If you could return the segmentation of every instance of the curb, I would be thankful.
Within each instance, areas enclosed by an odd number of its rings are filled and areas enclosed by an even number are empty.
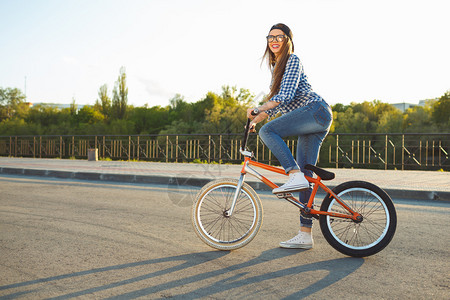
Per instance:
[[[180,185],[184,185],[201,187],[212,180],[209,178],[203,178],[183,177],[175,176],[171,177],[163,176],[139,175],[125,174],[102,173],[86,172],[63,171],[51,170],[29,169],[20,168],[0,167],[0,174],[14,175],[33,176],[54,178],[67,179],[72,179],[96,181],[105,181],[131,183],[146,184]],[[404,190],[390,189],[383,189],[389,194],[391,198],[398,199],[428,200],[441,201],[450,201],[450,192],[437,191]],[[256,190],[265,191],[270,191],[271,189],[261,182],[246,181],[250,186]],[[326,185],[330,188],[333,188],[337,185]]]

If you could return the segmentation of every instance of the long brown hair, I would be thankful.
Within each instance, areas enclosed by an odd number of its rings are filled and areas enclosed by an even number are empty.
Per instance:
[[[279,58],[277,59],[276,55],[270,50],[268,41],[263,57],[267,60],[269,69],[273,70],[272,73],[272,83],[269,94],[266,98],[266,101],[270,100],[274,96],[279,92],[280,86],[287,62],[290,56],[293,52],[294,46],[293,48],[292,34],[288,26],[281,23],[278,23],[271,28],[274,29],[279,29],[286,33],[286,31],[290,34],[285,34],[286,36],[285,40],[281,49],[280,50]]]

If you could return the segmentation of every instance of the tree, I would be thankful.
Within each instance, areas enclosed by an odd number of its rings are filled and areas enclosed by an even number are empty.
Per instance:
[[[408,108],[403,115],[403,127],[406,129],[403,131],[412,133],[419,132],[437,132],[436,125],[433,123],[431,111],[431,107],[425,106],[426,107],[418,106],[413,106],[415,107]]]
[[[137,107],[129,110],[127,115],[127,119],[135,123],[135,129],[137,134],[157,134],[168,125],[170,124],[169,117],[169,107],[154,106],[150,108],[144,107]]]
[[[441,127],[448,132],[448,131],[450,124],[450,90],[449,90],[442,96],[439,99],[433,106],[432,110],[432,116],[435,123],[440,127]]]
[[[125,67],[121,67],[120,72],[118,79],[115,84],[113,92],[112,106],[113,116],[117,119],[124,119],[126,115],[128,98],[128,89],[126,85],[126,78]]]
[[[79,110],[73,98],[70,108],[60,109],[51,106],[39,105],[30,108],[22,92],[16,88],[0,88],[0,135],[21,134],[153,134],[184,133],[188,134],[201,133],[241,133],[246,119],[246,110],[255,100],[249,90],[225,85],[220,93],[208,92],[204,98],[196,102],[187,102],[183,96],[178,94],[169,100],[170,104],[164,107],[156,106],[150,108],[146,105],[142,107],[128,106],[128,89],[126,85],[125,67],[122,67],[118,78],[114,86],[112,100],[106,84],[99,87],[97,99],[94,106],[85,106]],[[339,133],[369,133],[440,132],[447,132],[450,127],[450,90],[438,99],[428,100],[424,106],[417,106],[402,112],[391,105],[377,100],[347,105],[335,104],[332,109],[334,121],[329,131]]]
[[[222,94],[220,95],[224,103],[224,104],[229,105],[241,104],[242,105],[248,105],[253,101],[254,97],[254,95],[247,89],[245,89],[241,88],[237,94],[237,87],[235,86],[229,87],[231,86],[226,85],[222,87]]]
[[[91,107],[87,105],[86,105],[78,111],[77,118],[78,123],[82,123],[93,124],[102,121],[104,118],[103,114],[95,110]]]
[[[210,109],[205,109],[205,120],[203,123],[203,132],[212,133],[233,133],[240,132],[246,120],[246,110],[251,102],[253,101],[254,96],[244,89],[240,90],[238,95],[236,87],[223,86],[222,89],[222,93],[220,96],[213,93],[208,93],[207,98],[214,104]]]
[[[402,124],[401,119],[401,112],[392,105],[376,100],[370,102],[366,101],[361,103],[352,103],[348,106],[344,106],[341,104],[337,104],[333,106],[333,115],[334,119],[333,124],[334,132],[341,133],[369,133],[380,132],[381,128],[394,132],[402,132],[402,126],[395,127],[395,124]]]
[[[19,89],[15,88],[5,88],[7,89],[0,88],[0,120],[10,119],[14,117],[14,116],[23,117],[25,116],[28,110],[29,106],[25,102],[26,96]]]
[[[78,108],[78,104],[77,106],[75,98],[72,98],[72,101],[70,105],[70,114],[73,116],[75,116],[77,112]]]
[[[98,99],[100,107],[100,111],[104,116],[109,117],[111,112],[111,99],[108,95],[108,91],[107,84],[103,84],[99,89],[98,96],[99,97]]]
[[[332,111],[335,112],[345,112],[345,110],[350,106],[346,106],[340,103],[338,103],[332,106]]]
[[[185,101],[183,96],[179,95],[181,94],[176,94],[173,98],[169,100],[170,104],[169,113],[169,122],[171,123],[175,121],[183,121],[187,123],[191,123],[195,121],[197,121],[193,119],[193,106],[192,104]]]
[[[378,119],[377,128],[376,132],[381,133],[401,133],[404,131],[403,122],[403,115],[401,111],[397,109],[393,111],[383,111]]]

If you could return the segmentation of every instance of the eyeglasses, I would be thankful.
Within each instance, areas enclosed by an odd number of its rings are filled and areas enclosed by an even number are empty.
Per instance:
[[[276,40],[278,42],[283,42],[286,37],[285,35],[278,35],[276,36],[272,35],[268,35],[266,38],[268,42],[274,42]]]

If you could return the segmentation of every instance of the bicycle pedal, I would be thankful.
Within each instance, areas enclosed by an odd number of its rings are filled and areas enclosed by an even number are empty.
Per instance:
[[[291,197],[293,197],[293,194],[291,193],[277,193],[276,195],[279,199],[283,199]]]

